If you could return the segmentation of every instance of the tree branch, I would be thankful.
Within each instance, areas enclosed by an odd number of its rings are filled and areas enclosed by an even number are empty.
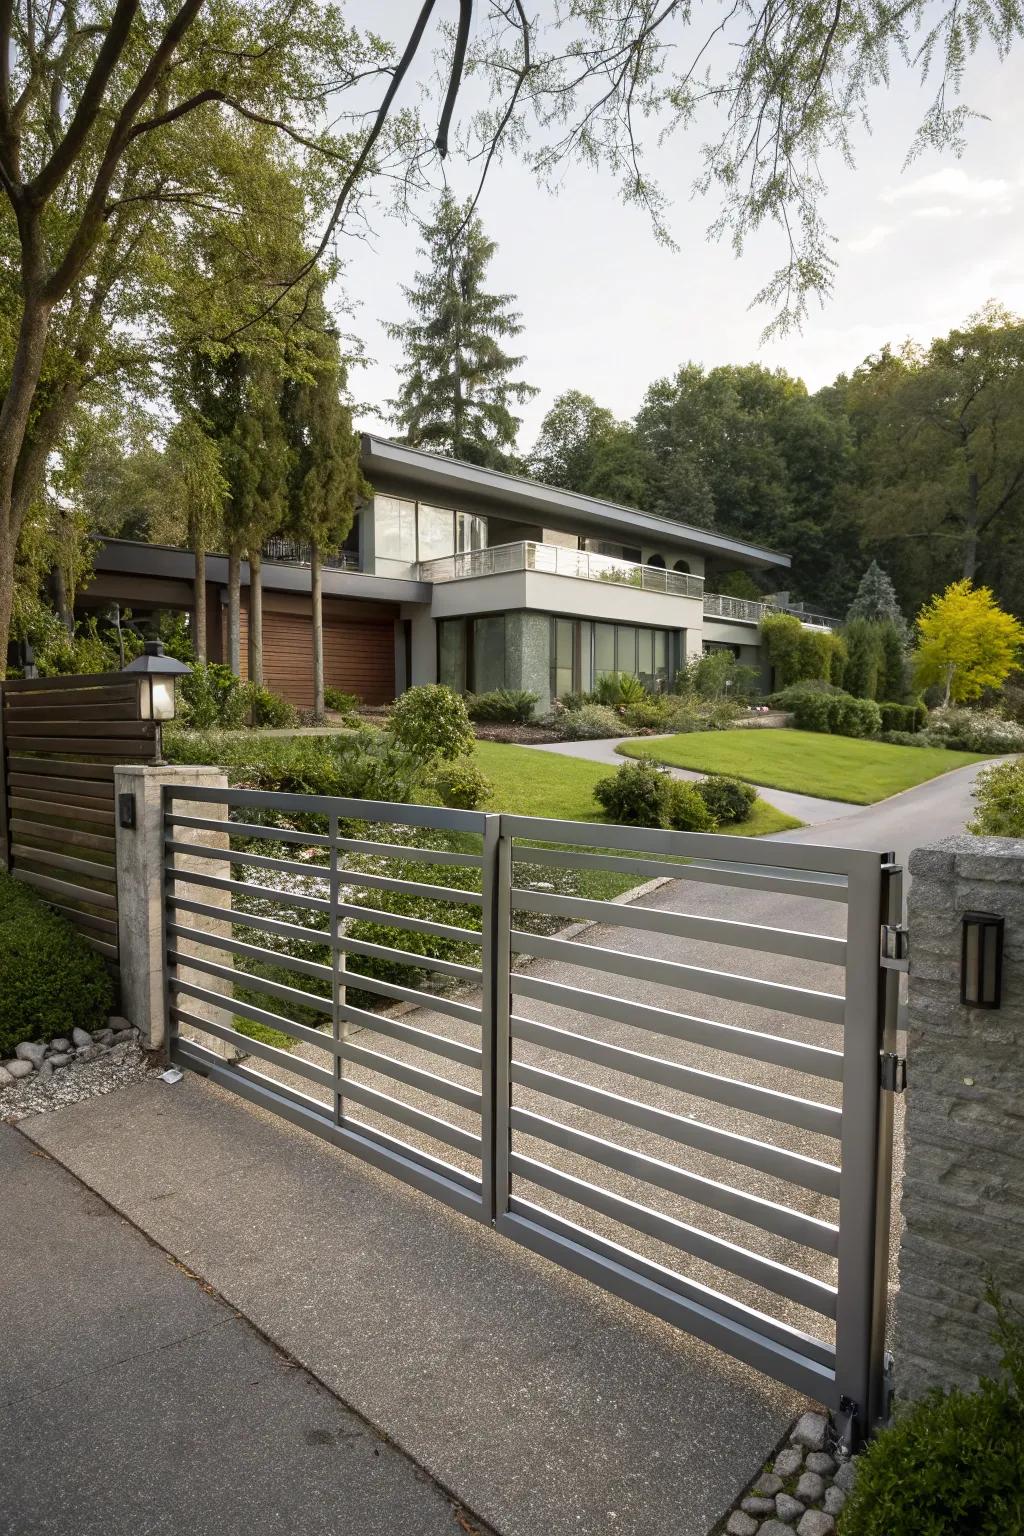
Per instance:
[[[450,127],[463,75],[473,11],[473,0],[460,0],[459,18],[448,85],[434,145],[442,159],[446,157],[448,152]]]

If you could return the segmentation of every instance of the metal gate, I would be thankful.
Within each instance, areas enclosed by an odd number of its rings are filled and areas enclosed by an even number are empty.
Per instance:
[[[844,1417],[848,1436],[871,1426],[885,1411],[885,1336],[898,958],[888,958],[902,908],[901,873],[887,854],[414,806],[176,785],[165,788],[167,988],[172,1059],[326,1137],[554,1260],[815,1398]]]

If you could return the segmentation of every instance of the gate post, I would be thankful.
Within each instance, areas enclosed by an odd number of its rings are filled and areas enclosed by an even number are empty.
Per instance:
[[[180,785],[227,788],[226,773],[208,766],[128,764],[114,769],[119,942],[122,1010],[127,1018],[139,1029],[144,1048],[166,1053],[168,1046],[165,979],[164,785]],[[205,803],[178,805],[180,809],[212,819],[226,819],[228,807]],[[176,834],[179,841],[201,843],[219,835],[181,827]],[[201,895],[206,902],[229,906],[229,895],[203,889]],[[230,936],[230,924],[196,917],[195,927],[219,928]],[[217,982],[203,978],[204,984],[216,990]],[[210,861],[196,860],[197,869]]]
[[[985,1299],[990,1277],[1008,1305],[1024,1308],[1024,1155],[1022,1149],[1024,1086],[1024,839],[962,835],[916,850],[911,856],[906,1152],[902,1196],[903,1224],[894,1330],[899,1397],[916,1400],[930,1388],[973,1387],[981,1375],[997,1376],[1001,1354],[991,1335],[995,1318]],[[975,1006],[961,999],[963,919],[966,913],[992,914],[1005,920],[999,1005]]]

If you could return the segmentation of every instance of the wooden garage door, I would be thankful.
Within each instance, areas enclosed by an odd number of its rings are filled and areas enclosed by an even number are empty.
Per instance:
[[[395,630],[393,621],[360,621],[338,620],[324,617],[324,664],[326,684],[357,695],[362,702],[369,704],[389,703],[395,697]]]

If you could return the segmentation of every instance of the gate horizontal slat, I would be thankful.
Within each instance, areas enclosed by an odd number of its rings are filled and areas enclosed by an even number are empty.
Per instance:
[[[841,1080],[843,1058],[841,1052],[733,1025],[724,1024],[636,1002],[631,999],[587,991],[526,973],[512,972],[511,987],[513,995],[525,996],[640,1029],[646,1030],[831,1080]]]
[[[769,1232],[834,1256],[837,1248],[838,1226],[651,1157],[644,1153],[578,1130],[529,1111],[512,1107],[511,1124],[514,1129],[709,1207],[731,1215]]]
[[[836,1292],[833,1286],[746,1249],[538,1161],[513,1152],[510,1158],[510,1170],[527,1180],[677,1248],[830,1318],[835,1316]]]
[[[841,1135],[841,1111],[832,1107],[707,1072],[514,1015],[512,1019],[513,1039],[525,1041],[633,1076],[770,1119],[836,1138]]]
[[[511,939],[513,953],[546,958],[586,969],[597,969],[694,992],[836,1024],[843,1023],[845,1001],[842,995],[815,991],[610,949],[512,930]]]
[[[567,849],[527,846],[519,844],[514,851],[514,860],[518,863],[564,868],[589,868],[611,873],[639,874],[648,880],[660,877],[676,880],[768,891],[780,895],[795,895],[845,903],[848,898],[846,877],[764,873],[753,868],[733,868],[692,860],[686,863],[636,856],[599,854]]]

